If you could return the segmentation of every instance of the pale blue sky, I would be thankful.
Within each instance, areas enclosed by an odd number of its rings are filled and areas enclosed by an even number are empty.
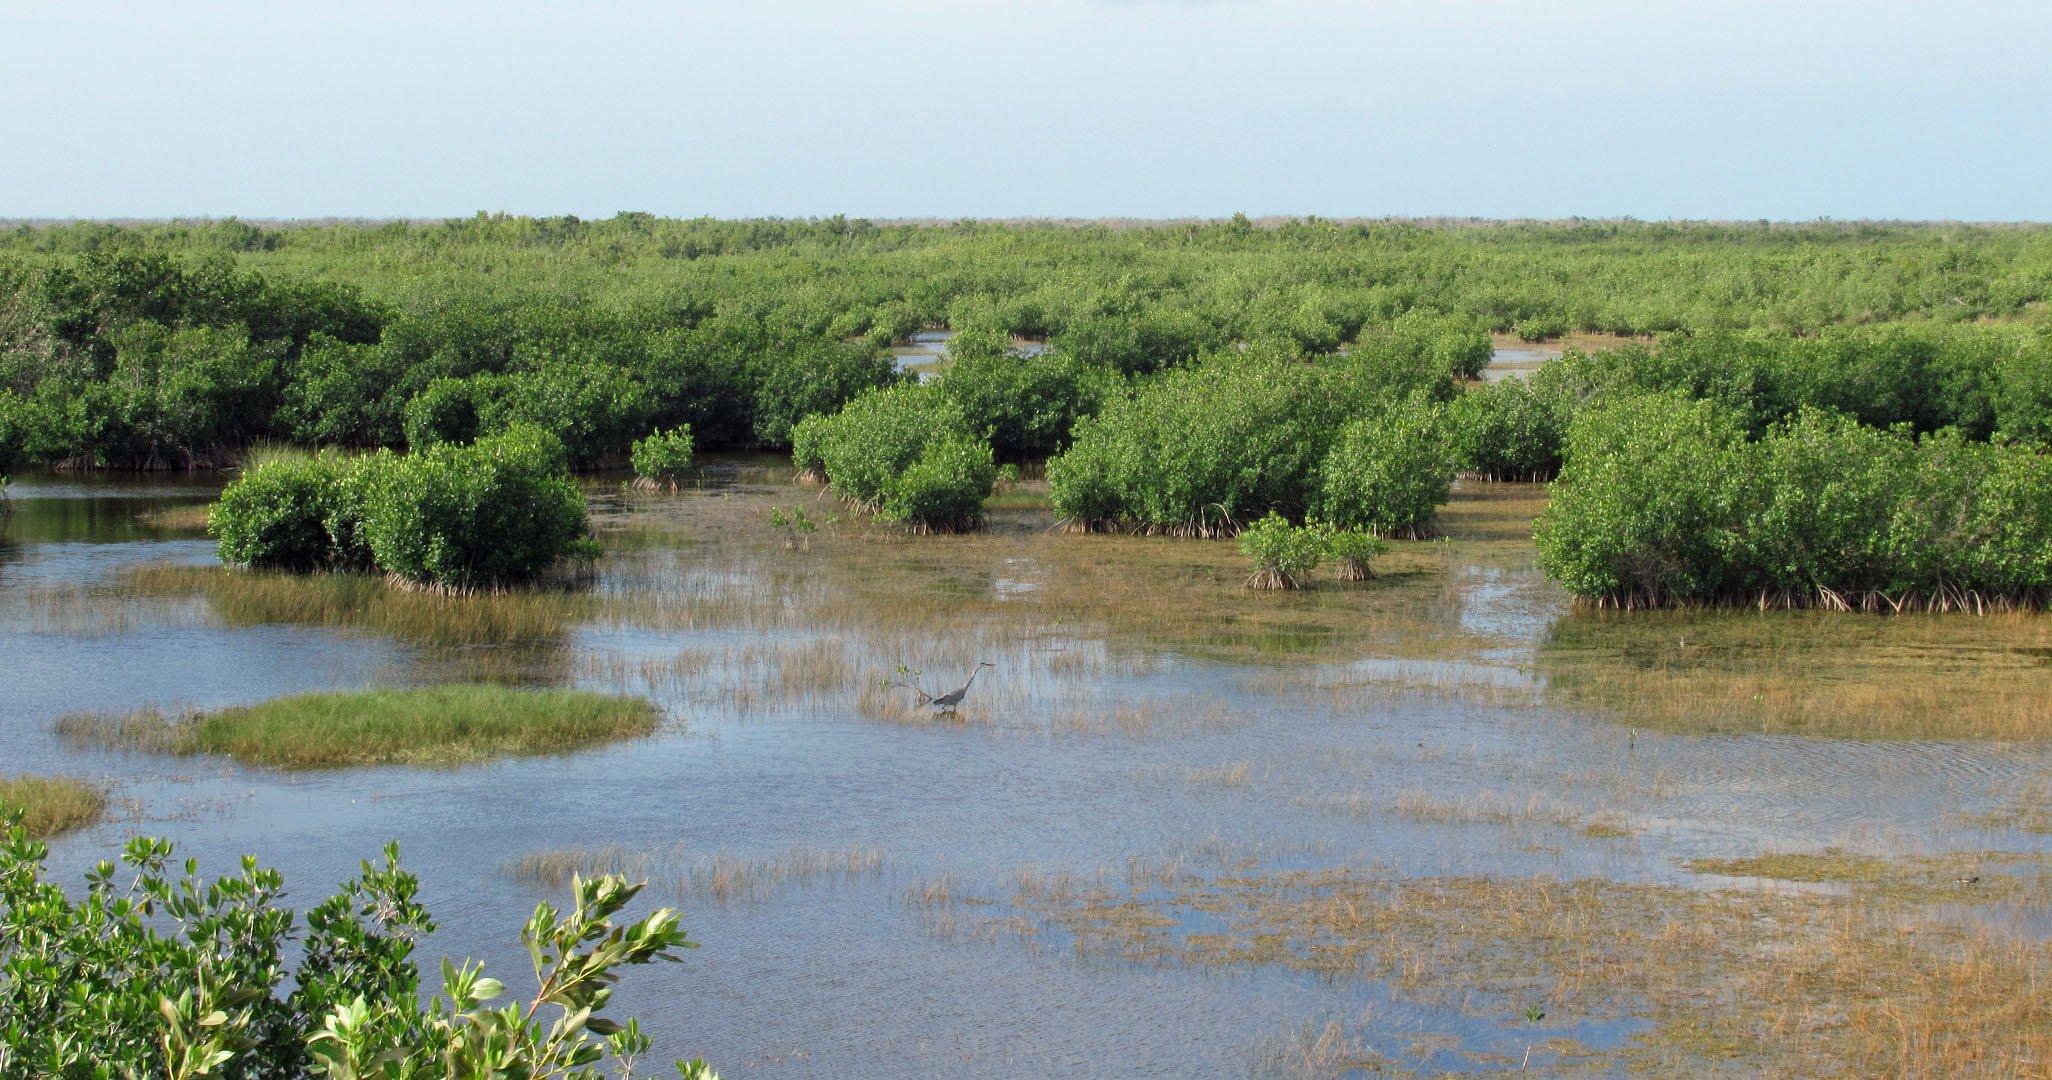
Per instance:
[[[1307,0],[1052,0],[1044,2],[444,3],[0,2],[0,216],[440,216],[482,209],[603,216],[624,208],[679,215],[1150,216],[1248,214],[2052,219],[2052,5],[2015,3],[1314,2]]]

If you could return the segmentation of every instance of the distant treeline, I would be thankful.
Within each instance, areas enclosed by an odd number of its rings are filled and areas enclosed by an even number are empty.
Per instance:
[[[255,443],[418,451],[540,427],[580,466],[618,462],[655,431],[689,448],[792,447],[798,467],[879,516],[932,532],[974,528],[1002,464],[1044,460],[1056,511],[1073,528],[1225,536],[1267,516],[1389,536],[1426,535],[1456,469],[1513,480],[1563,477],[1545,538],[1548,568],[1581,596],[1628,604],[1766,598],[1780,602],[2035,602],[2047,585],[2027,548],[2051,514],[2032,471],[2052,433],[2052,228],[2033,226],[1579,222],[1514,225],[1227,221],[1134,225],[673,220],[632,213],[597,222],[484,215],[465,220],[265,227],[237,221],[23,227],[0,233],[0,474],[24,462],[75,468],[175,468],[226,464]],[[1674,454],[1773,479],[1729,495],[1716,529],[1769,537],[1769,503],[1792,522],[1800,504],[1867,531],[1822,554],[1792,555],[1765,541],[1705,546],[1590,514],[1592,506],[1662,506],[1638,489],[1660,444],[1625,437],[1636,425],[1669,432]],[[1614,335],[1523,380],[1478,385],[1494,333]],[[1868,495],[1846,499],[1827,469],[1799,487],[1789,455],[1814,446],[1887,460]],[[922,384],[900,374],[889,347],[936,326],[953,330],[948,367]],[[1949,476],[1950,524],[1902,525],[1929,485]],[[1989,545],[1999,518],[2005,569],[1936,558],[1945,545]],[[1708,444],[1652,402],[1702,403]],[[2021,495],[1999,499],[1961,477],[2013,477]]]
[[[1342,224],[1306,218],[1261,228],[1245,220],[1125,227],[1030,224],[881,225],[857,220],[676,220],[629,213],[603,221],[487,216],[441,222],[262,227],[232,220],[128,226],[82,223],[0,231],[0,443],[29,460],[84,467],[172,467],[219,462],[255,440],[363,447],[458,441],[525,421],[555,430],[579,463],[614,457],[651,429],[690,425],[701,447],[788,445],[796,423],[897,378],[883,347],[929,325],[1046,339],[1071,362],[1130,377],[1257,341],[1322,356],[1414,310],[1482,331],[1653,333],[1745,329],[1809,336],[1832,326],[1902,320],[1946,324],[2034,317],[2052,287],[2052,230],[2033,227],[1839,224],[1752,226],[1601,222],[1435,228],[1401,222]]]

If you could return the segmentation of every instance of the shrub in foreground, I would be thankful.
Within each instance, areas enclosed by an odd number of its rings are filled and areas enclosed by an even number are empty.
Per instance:
[[[285,902],[283,876],[246,857],[238,873],[207,882],[189,862],[181,875],[169,870],[173,848],[167,841],[136,837],[121,852],[122,868],[105,861],[87,873],[87,891],[76,899],[43,876],[48,849],[16,825],[0,839],[0,1075],[220,1077],[279,1080],[319,1073],[342,1080],[426,1080],[431,1077],[586,1075],[646,1052],[651,1042],[634,1021],[616,1022],[605,1016],[620,967],[675,960],[693,946],[670,908],[624,924],[615,921],[641,889],[616,876],[573,880],[569,912],[541,903],[520,934],[534,959],[538,986],[530,1001],[495,1007],[506,988],[473,963],[442,963],[442,993],[424,1001],[413,943],[434,928],[414,876],[400,868],[396,846],[304,916],[304,931]],[[685,1077],[711,1077],[701,1062],[678,1063]]]
[[[335,545],[326,526],[344,465],[337,456],[280,456],[250,467],[224,490],[208,516],[209,529],[217,538],[220,561],[231,565],[304,571],[324,568],[334,563]]]
[[[392,458],[383,452],[352,459],[331,453],[311,455],[289,452],[254,461],[237,480],[226,487],[208,514],[208,530],[217,538],[219,559],[230,565],[298,571],[370,569],[373,560],[362,532],[366,495],[377,474]]]

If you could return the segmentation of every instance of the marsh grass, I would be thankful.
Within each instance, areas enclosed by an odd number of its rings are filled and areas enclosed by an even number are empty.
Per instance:
[[[1248,761],[1238,761],[1223,764],[1215,768],[1190,769],[1185,774],[1185,781],[1193,786],[1226,789],[1244,787],[1254,783],[1266,782],[1268,770],[1264,769],[1257,774],[1253,763]]]
[[[1530,793],[1522,798],[1493,791],[1479,791],[1455,799],[1420,790],[1408,790],[1396,795],[1393,809],[1398,816],[1412,821],[1426,823],[1486,824],[1502,826],[1535,825],[1559,828],[1583,828],[1589,820],[1584,811],[1538,793]]]
[[[188,504],[148,509],[137,515],[137,522],[147,528],[169,532],[203,534],[208,530],[210,504]]]
[[[1322,1023],[1313,1022],[1294,1027],[1278,1038],[1269,1041],[1257,1050],[1253,1063],[1253,1075],[1308,1080],[1355,1075],[1389,1076],[1410,1074],[1400,1064],[1378,1053],[1358,1034],[1338,1019],[1329,1019]]]
[[[1691,871],[1700,874],[1814,885],[1842,886],[1857,892],[1910,903],[1980,903],[2021,897],[2052,895],[2052,875],[2041,858],[2001,852],[1959,852],[1936,856],[1879,857],[1833,848],[1815,852],[1777,852],[1741,858],[1695,858],[1683,863]]]
[[[93,825],[106,811],[107,799],[104,790],[95,785],[69,777],[21,774],[0,777],[0,823],[20,814],[20,824],[31,838],[45,838]]]
[[[72,744],[184,755],[221,754],[248,765],[298,769],[385,764],[457,766],[505,757],[565,753],[595,745],[651,735],[661,723],[661,711],[644,699],[558,689],[524,690],[489,684],[458,684],[415,688],[362,690],[294,695],[252,705],[174,715],[152,710],[121,714],[78,713],[59,718],[58,734]]]
[[[2052,738],[2052,620],[2024,614],[1847,616],[1798,612],[1641,612],[1625,614],[1582,613],[1560,621],[1538,651],[1537,668],[1553,701],[1668,731],[1783,734],[1862,739],[1991,739],[2034,743]]]
[[[2011,804],[1989,812],[1968,818],[1968,824],[1981,828],[2010,830],[2041,835],[2052,835],[2052,780],[2041,778],[2022,787],[2011,796]]]
[[[1534,1044],[1591,1070],[1698,1076],[1706,1071],[1785,1075],[2028,1075],[2052,1054],[2052,1004],[2040,990],[2052,971],[2052,943],[2013,939],[1974,926],[1910,924],[1895,894],[1836,896],[1532,878],[1404,878],[1376,869],[1230,873],[1117,888],[1099,880],[1027,873],[1009,901],[980,918],[1012,928],[1024,917],[1039,937],[1059,933],[1083,959],[1224,972],[1277,968],[1335,980],[1377,981],[1402,998],[1517,1027],[1538,1013],[1559,1024],[1641,1017],[1651,1029],[1615,1047]],[[1318,1028],[1293,1044],[1311,1073],[1351,1052],[1345,1029]],[[956,909],[952,929],[958,938],[977,938],[976,913]],[[1459,1043],[1428,1039],[1430,1053]]]
[[[538,589],[457,596],[394,586],[381,577],[352,574],[303,574],[225,569],[221,567],[153,564],[126,571],[125,585],[142,596],[204,599],[216,616],[229,626],[286,625],[331,626],[384,634],[404,641],[432,645],[506,645],[558,640],[576,623],[597,617],[601,604],[588,593]]]
[[[693,857],[681,848],[653,852],[632,850],[618,844],[597,847],[556,849],[529,853],[504,868],[513,879],[552,888],[567,885],[573,875],[623,874],[681,898],[699,897],[719,903],[765,900],[789,888],[802,887],[828,881],[851,881],[880,875],[885,862],[880,848],[861,846],[838,849],[798,847],[770,855],[744,856],[721,851]]]

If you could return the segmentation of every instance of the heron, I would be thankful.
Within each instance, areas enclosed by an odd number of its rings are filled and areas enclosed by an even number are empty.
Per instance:
[[[980,671],[985,668],[994,668],[994,664],[980,660],[963,686],[951,692],[931,699],[929,703],[945,714],[952,714],[962,702]]]

